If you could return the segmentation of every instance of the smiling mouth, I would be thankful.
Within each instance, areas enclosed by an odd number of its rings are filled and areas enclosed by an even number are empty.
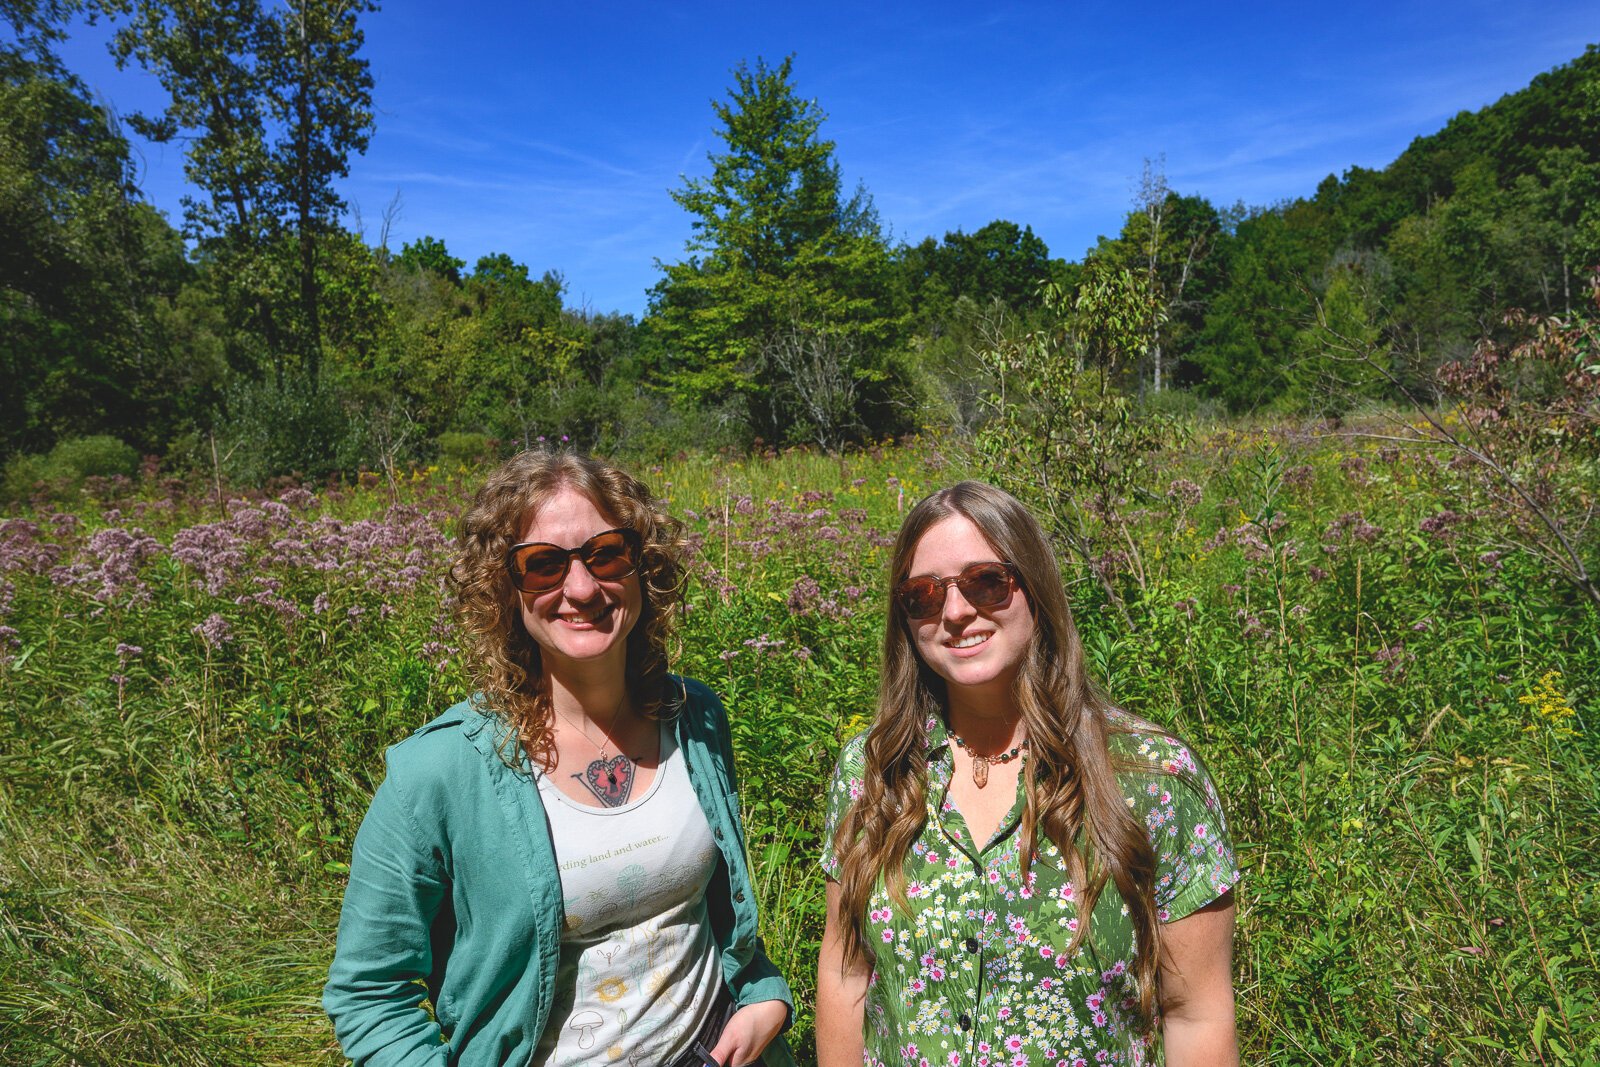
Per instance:
[[[609,606],[591,614],[575,615],[559,615],[556,620],[567,626],[585,629],[594,627],[608,617],[612,610]]]
[[[946,642],[946,646],[953,649],[966,649],[975,647],[985,642],[992,636],[992,632],[982,632],[980,633],[970,634],[953,641]]]

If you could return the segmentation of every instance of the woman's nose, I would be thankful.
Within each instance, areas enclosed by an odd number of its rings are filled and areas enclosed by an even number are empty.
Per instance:
[[[961,593],[958,586],[952,582],[946,589],[946,596],[943,608],[942,618],[947,622],[956,623],[962,623],[969,620],[977,614],[977,610],[971,605]]]
[[[570,564],[563,587],[564,596],[572,602],[584,602],[594,598],[600,591],[599,584],[581,559],[573,559]]]

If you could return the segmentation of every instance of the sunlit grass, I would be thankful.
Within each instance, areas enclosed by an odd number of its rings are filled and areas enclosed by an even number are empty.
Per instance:
[[[1203,428],[1161,457],[1151,499],[1128,502],[1130,564],[1117,577],[1134,625],[1126,626],[1095,584],[1067,571],[1090,662],[1122,703],[1178,730],[1202,751],[1224,792],[1243,868],[1238,972],[1247,1063],[1584,1063],[1600,1055],[1600,994],[1592,931],[1600,921],[1600,801],[1593,706],[1600,665],[1600,621],[1478,517],[1466,482],[1421,452],[1388,453],[1286,427]],[[382,768],[381,751],[462,695],[466,684],[438,584],[456,517],[478,474],[425,471],[293,497],[282,513],[209,486],[145,487],[73,508],[78,524],[44,511],[0,530],[0,849],[0,1045],[5,1063],[337,1063],[317,998],[330,954],[350,840]],[[671,498],[696,543],[689,605],[673,667],[712,683],[731,711],[768,948],[808,999],[821,920],[820,801],[837,745],[871,715],[888,539],[915,498],[971,472],[956,448],[924,443],[842,456],[686,457],[641,472]],[[180,531],[217,526],[219,541],[191,560],[172,550]],[[802,1002],[793,1043],[809,1051],[810,1006]],[[211,570],[229,537],[238,561]],[[135,529],[153,540],[140,549],[118,540]]]

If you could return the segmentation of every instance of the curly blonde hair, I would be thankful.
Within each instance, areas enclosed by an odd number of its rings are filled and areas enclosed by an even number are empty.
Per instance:
[[[457,558],[448,575],[456,594],[456,616],[469,644],[470,670],[488,708],[502,718],[528,758],[548,772],[554,769],[553,707],[543,673],[541,650],[521,623],[519,595],[505,566],[505,556],[540,508],[560,490],[567,487],[587,497],[611,523],[639,531],[644,546],[637,573],[642,595],[642,615],[627,637],[626,678],[629,695],[646,716],[662,717],[669,647],[682,590],[684,541],[679,521],[668,515],[648,488],[627,472],[593,458],[564,452],[524,451],[492,472],[461,520]],[[522,752],[502,752],[508,763],[519,766]]]

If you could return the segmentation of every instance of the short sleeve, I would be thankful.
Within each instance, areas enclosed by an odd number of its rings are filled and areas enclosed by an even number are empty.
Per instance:
[[[840,865],[833,848],[835,831],[851,805],[862,793],[864,783],[865,749],[866,734],[862,733],[848,740],[841,750],[826,800],[825,822],[821,849],[820,864],[827,877],[838,879]]]
[[[1240,876],[1219,795],[1206,769],[1183,743],[1161,736],[1138,735],[1138,758],[1154,763],[1160,770],[1131,777],[1138,787],[1128,798],[1135,811],[1141,814],[1156,854],[1157,874],[1154,895],[1160,922],[1179,920],[1222,896],[1236,885]]]

